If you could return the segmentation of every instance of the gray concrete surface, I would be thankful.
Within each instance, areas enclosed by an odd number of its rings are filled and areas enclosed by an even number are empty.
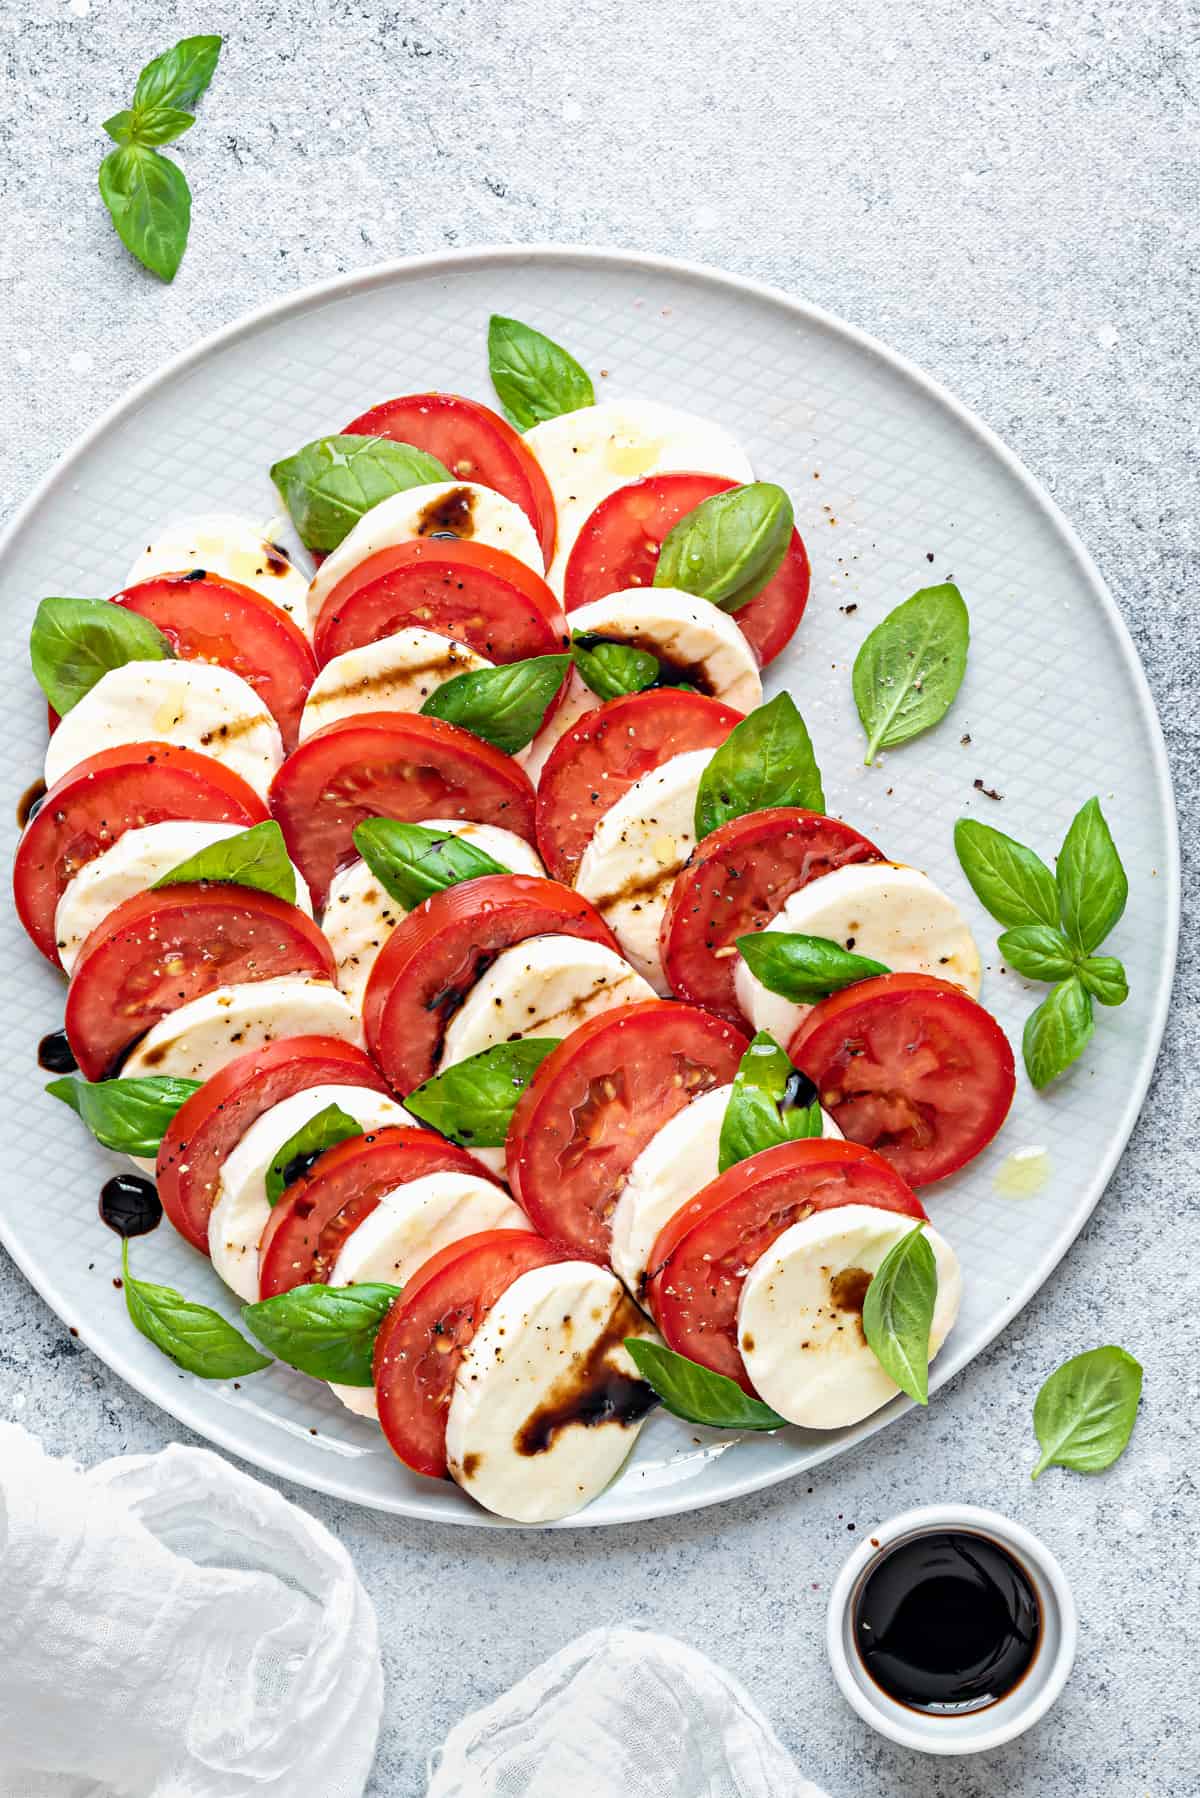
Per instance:
[[[571,8],[500,0],[431,0],[417,10],[365,0],[218,0],[180,10],[157,0],[0,0],[0,508],[6,512],[104,405],[170,354],[272,295],[406,251],[507,240],[615,243],[697,257],[772,280],[883,336],[946,382],[998,430],[1051,489],[1098,558],[1139,645],[1168,730],[1194,890],[1200,748],[1196,708],[1194,449],[1197,381],[1195,116],[1200,15],[1194,0],[932,1],[907,9],[882,1],[577,0]],[[1193,1643],[1200,1575],[1196,1551],[1197,946],[1186,926],[1177,999],[1151,1099],[1116,1180],[1077,1247],[1028,1310],[935,1406],[802,1484],[684,1520],[554,1538],[440,1532],[298,1494],[351,1548],[379,1610],[387,1656],[388,1712],[372,1794],[419,1794],[425,1754],[462,1712],[597,1620],[637,1618],[703,1644],[748,1683],[810,1774],[839,1798],[1187,1798],[1198,1791]],[[1025,1741],[973,1763],[935,1764],[886,1745],[862,1729],[834,1692],[820,1641],[826,1589],[858,1531],[899,1506],[951,1497],[998,1506],[1045,1534],[1073,1577],[1083,1621],[1077,1672],[1054,1714]],[[228,49],[199,124],[180,150],[196,195],[191,249],[173,289],[164,289],[131,264],[108,227],[95,190],[102,118],[124,102],[138,65],[186,29],[223,31]],[[0,1409],[83,1459],[159,1447],[178,1431],[85,1352],[0,1257]],[[1147,1365],[1146,1399],[1131,1453],[1103,1479],[1052,1473],[1031,1489],[1030,1401],[1043,1376],[1066,1354],[1106,1339],[1126,1343]]]

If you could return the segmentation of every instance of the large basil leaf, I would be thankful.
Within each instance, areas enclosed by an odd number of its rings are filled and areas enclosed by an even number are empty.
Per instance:
[[[128,608],[100,599],[53,597],[40,601],[31,631],[30,654],[33,672],[51,705],[62,716],[72,709],[106,673],[133,661],[155,661],[174,657],[169,642],[150,621]]]
[[[887,965],[847,950],[830,938],[767,930],[738,937],[735,944],[754,977],[767,989],[797,1004],[811,1004],[857,982],[891,972]]]
[[[1083,1052],[1094,1032],[1093,999],[1076,974],[1058,984],[1027,1020],[1023,1034],[1023,1058],[1028,1076],[1035,1088],[1041,1089],[1063,1073]]]
[[[331,1103],[304,1123],[281,1146],[272,1159],[265,1176],[266,1201],[273,1207],[289,1186],[304,1175],[323,1152],[341,1142],[363,1134],[362,1125],[335,1103]]]
[[[191,195],[187,180],[178,165],[147,145],[131,141],[111,151],[101,163],[98,180],[101,196],[124,246],[149,270],[167,283],[173,280],[186,248],[190,226]]]
[[[1036,853],[1005,834],[974,819],[962,818],[955,824],[954,843],[961,866],[977,897],[996,920],[1009,927],[1041,924],[1055,929],[1059,921],[1059,904],[1055,876]]]
[[[189,883],[233,884],[274,895],[292,905],[297,901],[295,870],[288,856],[280,827],[274,820],[268,820],[203,848],[153,883],[154,889]]]
[[[538,331],[511,318],[493,314],[489,322],[488,339],[489,372],[507,417],[522,431],[542,421],[595,404],[594,389],[589,375],[566,350]]]
[[[1060,1465],[1076,1471],[1095,1473],[1113,1464],[1124,1451],[1132,1431],[1141,1394],[1143,1374],[1140,1364],[1120,1346],[1108,1345],[1085,1352],[1066,1361],[1046,1380],[1035,1400],[1033,1419],[1041,1454],[1031,1476],[1035,1479],[1050,1465]]]
[[[667,1410],[689,1422],[713,1428],[753,1431],[769,1431],[787,1427],[787,1420],[760,1401],[746,1394],[736,1382],[645,1338],[627,1338],[624,1345],[640,1374],[659,1396]]]
[[[450,473],[440,461],[417,448],[382,437],[340,434],[313,441],[271,467],[271,478],[279,489],[301,539],[310,550],[329,552],[338,546],[367,511],[394,494],[416,486],[451,481]]]
[[[865,762],[872,762],[880,750],[900,745],[936,725],[951,706],[964,677],[969,641],[969,616],[960,592],[952,583],[921,590],[897,607],[866,637],[855,660],[852,681],[855,700],[868,741]]]
[[[882,1367],[899,1388],[923,1406],[928,1404],[929,1341],[938,1289],[936,1259],[920,1223],[890,1249],[867,1287],[862,1314],[862,1327],[867,1342]]]
[[[242,1309],[244,1324],[278,1359],[312,1377],[345,1386],[370,1387],[373,1383],[372,1365],[375,1342],[380,1327],[402,1288],[384,1283],[361,1283],[338,1287],[321,1284],[304,1285]]]
[[[807,1077],[794,1068],[788,1056],[768,1031],[757,1032],[740,1061],[721,1127],[718,1149],[719,1173],[750,1156],[785,1142],[822,1136],[823,1119],[815,1088]]]
[[[1067,935],[1083,954],[1090,954],[1109,934],[1124,912],[1128,894],[1128,881],[1118,852],[1096,797],[1091,799],[1081,808],[1070,825],[1057,861],[1057,882],[1063,922]]]
[[[421,707],[422,714],[436,717],[468,730],[510,755],[527,746],[541,727],[544,717],[570,666],[571,656],[557,653],[459,674],[435,689]]]
[[[133,1279],[129,1269],[129,1247],[127,1239],[122,1245],[123,1290],[128,1314],[136,1329],[183,1369],[205,1379],[230,1379],[242,1377],[271,1365],[270,1359],[260,1354],[224,1317],[211,1308],[188,1301],[176,1289]]]
[[[104,1147],[136,1157],[155,1158],[164,1133],[181,1106],[201,1086],[199,1081],[166,1076],[116,1079],[92,1082],[68,1076],[49,1082],[45,1090],[72,1108]]]
[[[809,732],[792,698],[785,691],[744,717],[715,752],[699,780],[695,812],[695,833],[698,841],[731,819],[766,807],[793,806],[823,813],[826,802]]]
[[[422,826],[378,817],[359,824],[352,833],[355,846],[389,896],[408,911],[414,909],[435,893],[466,880],[511,872],[464,837]]]
[[[735,612],[760,593],[777,571],[789,547],[794,523],[792,503],[783,489],[771,483],[755,482],[710,497],[678,521],[664,539],[652,583],[657,587],[678,589],[709,600],[727,612]]]
[[[503,1043],[453,1065],[425,1082],[403,1101],[407,1110],[451,1140],[469,1148],[504,1146],[513,1113],[520,1098],[543,1060],[557,1047],[560,1039],[527,1038]]]

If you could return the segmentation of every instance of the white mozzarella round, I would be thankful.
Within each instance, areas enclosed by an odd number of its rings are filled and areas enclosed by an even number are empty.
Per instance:
[[[285,548],[264,538],[261,529],[241,517],[229,514],[211,514],[174,522],[165,526],[147,543],[129,571],[126,587],[163,575],[184,573],[200,568],[217,577],[230,580],[267,598],[304,631],[307,619],[308,574],[293,564]]]
[[[161,1018],[131,1052],[120,1070],[123,1077],[156,1075],[205,1080],[239,1056],[286,1037],[325,1034],[363,1047],[361,1015],[331,982],[292,974],[257,982],[224,986],[190,1001]]]
[[[875,1207],[855,1204],[813,1213],[785,1231],[751,1269],[744,1282],[738,1310],[738,1342],[748,1374],[759,1396],[789,1421],[808,1428],[833,1429],[857,1422],[893,1398],[899,1390],[868,1347],[862,1328],[862,1305],[867,1285],[890,1249],[916,1226],[912,1218]],[[938,1288],[930,1337],[930,1360],[938,1352],[957,1316],[961,1297],[961,1274],[957,1256],[937,1231],[927,1224],[924,1230],[935,1258]]]
[[[636,1379],[636,1369],[623,1345],[624,1337],[653,1334],[612,1273],[588,1262],[570,1261],[532,1270],[518,1277],[487,1314],[460,1361],[447,1415],[446,1455],[452,1477],[483,1506],[501,1516],[530,1524],[565,1516],[585,1507],[615,1477],[635,1442],[641,1423],[572,1421],[539,1432],[542,1409],[581,1404],[614,1373]]]
[[[463,643],[422,628],[407,628],[399,632],[331,659],[318,675],[309,692],[299,727],[300,742],[326,725],[345,718],[380,710],[418,712],[433,690],[460,674],[494,666]]]
[[[45,761],[45,780],[50,787],[74,765],[106,748],[145,741],[166,742],[206,754],[241,776],[263,797],[284,757],[281,736],[273,716],[242,677],[216,664],[179,659],[128,663],[108,671],[63,718],[50,738]]]
[[[563,1037],[586,1020],[628,1004],[656,997],[652,988],[623,958],[604,945],[565,935],[547,935],[526,940],[502,952],[477,981],[447,1026],[440,1065],[443,1069],[504,1042],[526,1037]]]
[[[561,593],[567,559],[583,524],[598,505],[616,489],[651,474],[695,470],[743,483],[755,478],[747,455],[725,430],[714,423],[652,400],[608,401],[543,421],[524,433],[524,442],[537,458],[550,485],[558,514],[555,555],[546,579]]]
[[[694,814],[698,782],[714,751],[707,748],[679,754],[633,784],[599,820],[580,863],[575,889],[599,910],[617,938],[623,953],[660,995],[670,995],[659,952],[659,929],[674,880],[695,847]]]
[[[790,896],[765,929],[826,937],[897,972],[930,974],[956,984],[977,998],[982,980],[979,953],[968,926],[957,905],[920,870],[890,863],[865,863],[836,868]],[[797,1004],[766,989],[739,956],[734,976],[738,1004],[757,1030],[769,1030],[785,1048],[811,1006]]]

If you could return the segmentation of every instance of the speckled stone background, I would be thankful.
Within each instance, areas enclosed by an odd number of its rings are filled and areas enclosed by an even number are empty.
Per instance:
[[[1194,888],[1199,764],[1194,467],[1198,368],[1196,118],[1200,10],[1194,0],[928,1],[914,9],[879,0],[577,0],[569,7],[488,0],[433,0],[417,9],[340,0],[216,0],[179,10],[161,0],[0,0],[0,512],[6,514],[81,429],[131,382],[215,326],[326,274],[440,246],[555,239],[675,252],[771,280],[884,337],[942,379],[999,431],[1051,490],[1096,555],[1139,645],[1167,728]],[[437,1530],[294,1493],[350,1546],[381,1618],[389,1696],[373,1795],[419,1795],[426,1755],[455,1719],[587,1626],[632,1617],[700,1643],[747,1682],[809,1773],[838,1798],[1194,1798],[1196,1791],[1197,1449],[1197,946],[1186,921],[1177,998],[1154,1088],[1122,1168],[1083,1237],[1036,1301],[933,1407],[802,1483],[689,1518],[609,1532],[536,1536]],[[1043,1726],[1007,1750],[961,1764],[924,1761],[867,1733],[837,1696],[821,1647],[825,1595],[844,1554],[879,1515],[945,1497],[1008,1510],[1048,1539],[1073,1578],[1082,1620],[1077,1671]],[[178,150],[196,195],[191,247],[175,285],[165,290],[124,256],[94,188],[105,116],[124,103],[139,64],[185,30],[222,31],[227,50],[198,125]],[[0,1254],[0,1410],[83,1460],[159,1447],[177,1430],[77,1345]],[[1109,1475],[1089,1480],[1055,1471],[1030,1486],[1032,1395],[1065,1355],[1112,1339],[1146,1364],[1146,1396],[1132,1449]]]

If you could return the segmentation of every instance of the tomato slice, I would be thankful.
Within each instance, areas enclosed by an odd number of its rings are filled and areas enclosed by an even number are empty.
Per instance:
[[[739,484],[724,478],[700,473],[669,473],[648,477],[621,488],[606,498],[587,519],[572,549],[565,572],[564,601],[567,612],[613,592],[652,584],[663,539],[678,521],[703,501]],[[810,572],[805,545],[794,529],[789,550],[775,576],[755,598],[732,615],[764,665],[772,661],[787,644],[799,624],[809,596]]]
[[[513,1195],[544,1235],[570,1245],[582,1257],[607,1262],[611,1231],[611,1214],[629,1168],[653,1135],[692,1099],[733,1079],[748,1039],[727,1023],[704,1011],[672,1001],[650,1000],[593,1018],[577,1028],[545,1059],[519,1101],[510,1126],[507,1149],[507,1174]]]
[[[752,1266],[788,1228],[813,1213],[849,1204],[866,1205],[923,1219],[926,1215],[918,1199],[889,1164],[858,1144],[818,1138],[779,1145],[732,1166],[679,1211],[659,1235],[649,1260],[648,1303],[670,1348],[735,1381],[753,1395],[737,1341],[737,1311],[744,1279]]]
[[[833,869],[849,864],[883,860],[881,852],[859,832],[837,819],[795,808],[777,807],[745,814],[718,828],[702,841],[674,882],[660,931],[660,950],[667,979],[676,996],[708,1007],[735,1022],[744,1022],[735,996],[736,937],[764,929],[792,894]]]
[[[407,1094],[435,1071],[447,1023],[472,986],[502,951],[536,935],[559,934],[591,940],[619,952],[610,928],[589,902],[556,882],[530,875],[491,875],[460,883],[437,893],[400,921],[374,964],[365,993],[363,1011],[368,1046],[398,1093]]]
[[[179,819],[253,826],[268,817],[264,802],[241,777],[206,755],[163,743],[150,742],[108,748],[74,766],[46,794],[23,832],[14,863],[14,898],[19,919],[41,953],[58,966],[54,913],[71,875],[115,843],[126,830]]]
[[[526,775],[514,760],[472,733],[435,717],[383,711],[337,721],[310,735],[285,761],[274,778],[269,796],[270,810],[282,828],[289,854],[304,875],[318,908],[324,905],[334,872],[355,857],[352,832],[359,823],[376,815],[413,823],[429,818],[461,818],[498,825],[534,842],[534,792]]]
[[[274,1207],[261,1240],[259,1254],[260,1298],[265,1299],[308,1283],[325,1283],[347,1237],[378,1205],[383,1195],[404,1184],[438,1172],[453,1172],[493,1178],[468,1152],[431,1131],[400,1125],[385,1127],[335,1145],[319,1157],[306,1177],[294,1184]]]
[[[805,1018],[789,1046],[790,1057],[817,1085],[823,1106],[832,1113],[847,1138],[875,1149],[914,1187],[940,1180],[976,1156],[996,1134],[1008,1113],[1016,1086],[1012,1049],[994,1017],[959,988],[929,975],[897,973],[861,982],[821,1002]]]
[[[547,567],[553,556],[556,533],[556,511],[551,489],[540,465],[517,431],[502,416],[476,401],[454,394],[434,392],[406,396],[378,404],[346,426],[347,434],[379,435],[412,445],[439,459],[455,480],[476,482],[495,489],[523,510],[535,528]]]
[[[112,1076],[126,1050],[164,1015],[221,985],[263,980],[294,973],[336,981],[333,953],[320,930],[301,910],[271,895],[241,887],[185,884],[136,894],[110,913],[85,940],[73,972],[65,1010],[65,1031],[80,1068],[89,1081]]]
[[[433,1477],[447,1477],[446,1422],[456,1374],[463,1353],[492,1305],[523,1273],[570,1258],[568,1254],[530,1231],[485,1231],[463,1238],[432,1257],[413,1277],[379,1329],[374,1354],[374,1375],[381,1427],[393,1451],[412,1470]]]
[[[559,880],[572,881],[599,819],[636,781],[681,752],[721,745],[744,714],[713,698],[664,687],[613,699],[589,712],[557,742],[543,769],[537,792],[537,845],[548,870]]]
[[[208,1219],[216,1197],[221,1170],[228,1154],[255,1121],[272,1107],[297,1093],[319,1085],[359,1085],[386,1093],[386,1084],[363,1050],[334,1037],[311,1036],[284,1037],[234,1059],[208,1079],[180,1108],[164,1134],[157,1157],[156,1180],[164,1210],[175,1228],[202,1253],[208,1254]]]

